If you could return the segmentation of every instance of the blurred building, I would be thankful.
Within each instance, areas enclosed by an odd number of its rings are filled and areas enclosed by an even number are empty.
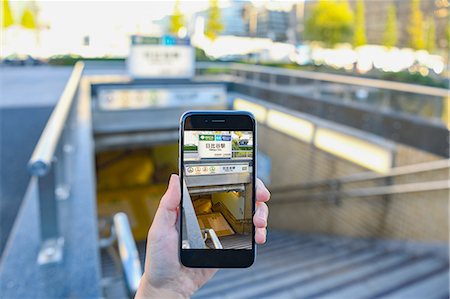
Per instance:
[[[239,1],[233,0],[226,6],[221,8],[221,22],[223,25],[223,29],[220,35],[246,36],[248,35],[248,27],[243,18],[244,8],[248,5],[249,1]],[[190,23],[195,24],[199,19],[203,19],[206,25],[208,18],[208,10],[203,10],[193,15],[193,21]],[[192,31],[195,29],[191,27]]]
[[[288,13],[284,11],[280,11],[263,8],[258,13],[256,32],[256,37],[267,37],[273,40],[278,41],[284,41],[287,39],[288,21]]]
[[[266,6],[256,6],[249,4],[244,7],[243,16],[247,27],[249,36],[254,37],[269,38],[275,41],[284,41],[288,40],[288,34],[290,26],[290,12],[278,9],[274,9]]]
[[[305,11],[305,6],[310,5],[309,2],[300,1],[300,2],[294,4],[289,14],[289,23],[288,36],[288,40],[294,44],[300,43],[304,38]]]
[[[443,0],[429,1],[423,0],[421,3],[421,8],[424,24],[426,26],[426,20],[432,16],[434,19],[436,31],[436,47],[442,49],[448,47],[448,43],[446,35],[446,29],[449,25],[449,0]],[[411,7],[411,1],[391,0],[391,2],[395,2],[397,7],[397,13],[399,33],[399,46],[404,47],[408,47],[409,45],[410,36],[408,29],[410,23]],[[369,18],[367,24],[372,23],[370,27],[368,25],[367,29],[370,30],[371,26],[375,26],[375,21],[371,22]],[[387,11],[387,5],[383,5],[383,8]],[[384,18],[386,18],[386,12],[384,12]],[[366,12],[371,10],[366,9]],[[383,32],[384,28],[380,31]],[[382,33],[379,33],[382,37]]]
[[[410,35],[409,31],[411,11],[411,1],[397,0],[391,0],[387,1],[364,1],[366,14],[366,31],[368,43],[377,44],[382,44],[388,10],[391,3],[395,3],[397,11],[398,41],[398,47],[408,47],[410,44]],[[448,24],[448,0],[439,1],[421,1],[421,8],[424,24],[425,24],[429,17],[433,15],[436,28],[436,46],[441,48],[446,47],[445,36],[445,28]],[[354,8],[356,0],[352,0],[351,4]]]
[[[237,1],[230,1],[229,5],[221,8],[221,21],[224,28],[220,35],[244,36],[264,38],[269,38],[275,41],[284,41],[288,40],[290,24],[290,12],[265,5],[255,5],[248,1]],[[204,19],[206,25],[208,18],[208,10],[204,10],[193,15],[195,21],[202,18]]]
[[[225,7],[221,9],[222,18],[222,22],[224,26],[224,30],[220,33],[224,35],[246,36],[248,31],[245,23],[244,22],[243,15],[244,7],[248,1],[239,1],[233,0],[228,7]]]
[[[411,10],[411,1],[401,0],[371,1],[364,0],[365,5],[366,29],[367,42],[370,44],[382,44],[385,29],[388,10],[391,3],[395,4],[397,12],[398,42],[398,47],[408,47],[410,39],[409,29]],[[420,1],[424,27],[429,17],[433,15],[436,31],[436,46],[442,49],[448,47],[448,42],[446,36],[446,27],[449,26],[449,0],[444,0],[430,1],[425,0]],[[293,32],[294,40],[298,42],[302,40],[304,27],[304,23],[310,16],[318,0],[312,0],[294,4],[289,16],[289,27]],[[349,0],[350,5],[354,11],[356,0]]]

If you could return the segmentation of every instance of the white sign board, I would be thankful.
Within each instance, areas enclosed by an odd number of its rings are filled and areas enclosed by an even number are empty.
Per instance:
[[[211,134],[199,134],[198,145],[198,153],[200,159],[207,158],[232,158],[232,142],[231,135]]]
[[[102,110],[115,110],[138,109],[186,107],[204,106],[225,105],[226,101],[225,90],[224,86],[204,85],[177,85],[170,88],[151,87],[141,88],[106,88],[98,90],[98,107]]]
[[[139,44],[131,46],[127,64],[129,74],[134,77],[141,78],[190,78],[194,76],[195,68],[194,62],[195,56],[193,47],[189,45],[155,45]]]
[[[195,165],[185,166],[185,172],[187,176],[200,175],[210,175],[219,174],[242,173],[246,173],[251,172],[251,168],[250,168],[248,163],[246,164],[229,164],[225,165],[221,164],[207,165]]]

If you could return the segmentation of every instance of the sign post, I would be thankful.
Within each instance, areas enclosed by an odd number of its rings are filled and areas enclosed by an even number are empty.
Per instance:
[[[133,35],[131,38],[131,44],[129,56],[127,62],[127,68],[130,75],[136,78],[161,78],[188,79],[193,77],[195,73],[195,52],[190,43],[190,38],[178,38],[170,36],[156,37]]]

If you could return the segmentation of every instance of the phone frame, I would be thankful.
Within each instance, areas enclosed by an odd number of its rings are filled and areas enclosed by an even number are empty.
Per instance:
[[[256,119],[250,112],[242,111],[215,110],[213,111],[189,111],[183,114],[180,120],[179,153],[179,169],[180,185],[182,189],[183,180],[184,158],[184,130],[231,131],[253,131],[253,154],[252,185],[252,218],[255,212],[256,196],[256,154],[257,150],[256,131]],[[255,227],[252,220],[252,249],[182,249],[182,233],[183,213],[181,212],[183,208],[183,192],[181,192],[181,199],[179,217],[179,242],[178,246],[180,263],[187,267],[198,268],[246,268],[251,266],[254,262],[256,255],[256,249],[254,237],[255,233]],[[212,120],[221,120],[215,122]]]

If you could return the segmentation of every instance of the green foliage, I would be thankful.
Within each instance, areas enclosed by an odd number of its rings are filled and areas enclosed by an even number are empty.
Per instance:
[[[399,72],[383,72],[379,75],[380,79],[391,81],[401,82],[427,86],[442,88],[448,88],[448,82],[445,82],[442,78],[430,76],[424,76],[419,73],[411,73],[407,71],[401,71]]]
[[[208,56],[207,56],[204,50],[200,48],[195,48],[195,57],[196,61],[214,61]]]
[[[24,28],[29,29],[36,29],[37,27],[35,17],[31,9],[27,8],[25,8],[21,19],[21,24]]]
[[[169,30],[171,34],[175,35],[179,34],[178,33],[181,28],[185,27],[185,20],[183,15],[180,10],[179,5],[179,0],[175,2],[174,10],[173,14],[170,17],[170,26]]]
[[[346,1],[326,0],[320,0],[314,7],[311,15],[307,20],[305,26],[305,39],[312,41],[319,41],[325,43],[326,46],[332,46],[338,43],[351,41],[353,30],[353,14],[347,2]]]
[[[253,147],[251,146],[239,146],[239,150],[246,151],[254,150],[253,149]]]
[[[426,43],[426,48],[429,53],[435,52],[434,51],[436,47],[436,31],[434,18],[432,15],[428,18],[427,22],[427,26]]]
[[[3,20],[2,24],[3,28],[6,28],[14,24],[14,19],[9,5],[9,1],[7,0],[2,0],[3,4],[2,16]]]
[[[357,0],[356,4],[355,19],[355,24],[354,39],[353,43],[355,47],[361,46],[366,44],[367,42],[366,36],[365,15],[365,5],[363,1],[364,0]]]
[[[445,26],[445,36],[447,40],[447,48],[450,48],[450,20],[447,20],[447,26]]]
[[[355,73],[351,70],[341,69],[337,69],[333,67],[325,65],[316,65],[312,64],[306,65],[298,65],[294,63],[287,64],[285,63],[261,63],[260,65],[275,67],[323,73],[345,75],[349,76],[349,80],[352,80],[352,76],[367,78],[380,79],[384,80],[416,84],[441,88],[449,88],[449,80],[444,77],[430,73],[429,75],[425,76],[421,75],[419,72],[411,73],[409,71],[391,72],[386,72],[378,69],[374,69],[364,74],[359,74]]]
[[[424,30],[423,17],[422,12],[420,6],[420,0],[411,0],[411,11],[409,28],[410,40],[410,46],[414,49],[420,50],[425,48]]]
[[[240,149],[239,142],[238,140],[234,139],[232,141],[232,150],[238,150]]]
[[[198,147],[194,145],[184,145],[184,151],[198,151]]]
[[[386,25],[383,37],[383,45],[389,48],[396,46],[398,41],[398,31],[397,22],[396,7],[394,3],[393,3],[389,5],[386,23]]]
[[[217,0],[210,0],[210,7],[208,13],[208,19],[206,25],[205,34],[209,39],[214,40],[216,39],[218,34],[222,31],[223,31],[224,27],[221,21],[221,15]]]
[[[76,62],[81,61],[101,61],[102,63],[107,62],[111,62],[115,63],[119,62],[121,63],[125,63],[125,58],[100,57],[85,58],[81,57],[83,56],[70,54],[71,55],[55,55],[51,57],[47,61],[49,65],[66,66],[70,66],[75,64]]]
[[[447,20],[447,24],[445,30],[446,43],[447,48],[450,48],[450,20]]]

